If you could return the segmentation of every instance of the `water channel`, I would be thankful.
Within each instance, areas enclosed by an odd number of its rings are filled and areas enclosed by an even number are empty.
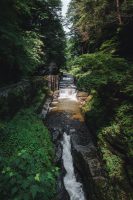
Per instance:
[[[62,163],[62,167],[65,173],[63,174],[62,181],[66,191],[67,191],[70,200],[86,200],[85,195],[83,190],[83,186],[81,182],[82,181],[77,180],[77,173],[75,173],[74,163],[72,153],[72,149],[71,138],[73,134],[76,130],[76,128],[79,129],[78,126],[83,122],[83,118],[81,114],[80,115],[79,103],[77,97],[77,91],[76,87],[74,83],[74,78],[70,75],[66,74],[62,76],[62,77],[59,84],[59,91],[55,92],[55,94],[52,102],[50,106],[49,111],[47,118],[48,123],[54,138],[58,137],[58,134],[61,134],[60,145],[61,143],[61,153],[57,153],[62,155],[61,156]],[[67,198],[63,197],[62,198],[58,198],[62,200],[66,199]],[[59,146],[58,144],[57,151],[59,151]],[[57,139],[56,144],[57,146],[58,141]]]
[[[64,185],[70,197],[70,200],[85,200],[85,198],[84,193],[82,188],[82,184],[76,180],[76,178],[74,170],[73,160],[71,152],[71,136],[65,132],[64,131],[62,144],[63,148],[63,152],[62,156],[64,167],[66,171],[66,174],[64,178]],[[74,81],[72,77],[64,77],[60,83],[59,98],[57,99],[62,99],[74,101],[77,101],[76,94],[77,94],[75,84],[74,86]]]

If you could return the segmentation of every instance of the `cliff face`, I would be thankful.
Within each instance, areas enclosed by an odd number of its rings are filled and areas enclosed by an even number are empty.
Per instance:
[[[128,105],[125,103],[118,107],[115,112],[113,118],[106,117],[107,113],[103,108],[98,105],[94,107],[92,106],[93,96],[92,99],[88,99],[86,103],[83,108],[83,111],[86,117],[86,121],[87,125],[91,131],[92,137],[97,145],[98,152],[101,156],[103,162],[103,166],[106,171],[110,193],[112,199],[122,200],[133,199],[133,195],[132,188],[133,184],[132,180],[133,174],[132,168],[133,164],[132,149],[132,122],[133,116],[131,112],[132,107],[128,102]],[[109,106],[107,110],[111,109]]]
[[[81,173],[85,188],[85,189],[88,199],[95,200],[99,199],[100,198],[102,200],[108,199],[112,199],[111,194],[110,196],[111,192],[109,186],[108,179],[107,179],[105,171],[104,172],[103,167],[100,160],[99,159],[96,148],[93,144],[91,140],[88,145],[80,145],[76,143],[76,137],[78,136],[74,136],[72,139],[73,145],[73,155],[75,163],[75,165],[78,171]]]

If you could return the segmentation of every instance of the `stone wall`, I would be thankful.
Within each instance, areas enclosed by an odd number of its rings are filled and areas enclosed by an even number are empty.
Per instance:
[[[41,77],[35,77],[29,80],[23,80],[20,82],[16,84],[11,85],[0,89],[0,118],[3,119],[8,118],[12,116],[21,108],[30,104],[36,95],[39,89],[43,88],[42,87],[47,85],[45,78]]]

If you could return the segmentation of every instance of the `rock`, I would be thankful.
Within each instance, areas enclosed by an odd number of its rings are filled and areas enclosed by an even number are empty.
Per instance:
[[[86,101],[87,99],[87,97],[79,97],[79,100],[82,101]]]
[[[86,92],[80,92],[80,90],[77,94],[77,97],[88,97],[89,94]]]
[[[62,147],[60,143],[59,143],[56,148],[55,151],[56,153],[54,163],[55,161],[56,165],[60,165],[59,166],[61,165],[62,155]]]
[[[60,175],[57,180],[57,194],[55,198],[52,200],[70,200],[69,196],[65,189],[63,181],[63,174],[60,174]]]
[[[53,102],[58,102],[58,97],[54,97],[53,100]]]
[[[40,115],[43,120],[45,119],[49,109],[49,106],[51,102],[51,98],[48,98],[43,106],[43,107],[42,111]]]
[[[59,93],[59,90],[58,90],[54,92],[54,96],[57,95],[58,97]]]
[[[59,101],[55,101],[51,103],[50,106],[50,107],[54,107],[57,106],[58,102]]]
[[[37,77],[39,78],[35,78],[27,80],[23,80],[15,84],[10,85],[5,87],[0,88],[0,118],[3,119],[9,119],[13,117],[19,110],[25,106],[28,106],[33,100],[37,94],[38,91],[46,86],[44,81],[42,77]],[[44,99],[43,99],[39,106],[38,107],[43,103]],[[38,109],[37,107],[36,109]]]
[[[70,135],[76,132],[76,130],[71,128],[69,132],[70,132]]]
[[[59,141],[61,139],[62,135],[61,131],[62,130],[58,129],[55,128],[51,130],[53,142],[55,143]]]
[[[43,109],[41,114],[41,118],[44,120],[46,117],[48,111]]]
[[[90,142],[87,146],[78,145],[77,140],[78,142],[78,136],[73,134],[72,141],[74,163],[76,167],[80,173],[82,177],[84,184],[87,196],[88,199],[95,200],[99,199],[102,200],[107,200],[111,199],[109,187],[108,189],[108,181],[106,177],[106,175],[103,169],[100,161],[99,161],[96,148],[90,140]]]

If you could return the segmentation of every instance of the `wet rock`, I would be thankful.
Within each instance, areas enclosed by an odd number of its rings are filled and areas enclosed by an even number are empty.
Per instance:
[[[58,90],[54,92],[54,96],[57,95],[58,97],[59,93],[59,90]]]
[[[63,178],[66,172],[63,166],[62,159],[62,147],[61,143],[62,137],[64,132],[71,135],[72,141],[72,151],[75,168],[77,172],[81,178],[81,183],[82,181],[87,195],[87,200],[98,200],[96,199],[105,200],[111,200],[110,190],[109,190],[107,178],[100,161],[98,156],[96,147],[92,143],[91,135],[88,130],[85,124],[84,119],[81,113],[79,106],[81,103],[84,104],[87,98],[93,98],[86,93],[82,92],[77,92],[77,96],[80,101],[72,101],[68,98],[62,99],[58,99],[58,92],[54,94],[53,98],[53,102],[51,105],[52,109],[48,113],[46,122],[51,131],[52,136],[55,147],[56,155],[54,160],[60,168],[61,173],[59,178],[57,182],[58,189],[57,190],[57,195],[54,200],[70,200],[70,199],[64,187]],[[60,89],[63,90],[66,88],[71,87],[71,82],[67,79],[63,79],[60,83]],[[59,102],[55,106],[56,102]],[[56,106],[56,109],[53,107]]]
[[[53,100],[53,102],[58,102],[58,97],[54,97]]]
[[[70,135],[75,133],[77,131],[75,129],[71,128],[69,132],[70,132]]]
[[[63,174],[62,174],[58,177],[57,184],[57,194],[54,200],[70,200],[69,196],[65,189],[63,181]]]
[[[79,100],[82,101],[86,101],[87,97],[80,97]]]
[[[80,92],[80,90],[77,94],[77,97],[83,97],[81,98],[85,97],[88,97],[89,94],[85,92]]]
[[[62,134],[62,133],[61,129],[57,129],[55,128],[51,130],[53,142],[56,144],[57,142],[61,140]]]
[[[51,103],[50,106],[50,107],[54,107],[57,106],[58,102],[59,101],[55,101]]]
[[[56,146],[55,150],[56,154],[55,153],[55,158],[54,163],[55,161],[56,165],[60,166],[61,165],[62,155],[62,147],[60,143]]]
[[[67,192],[63,192],[65,191],[58,193],[58,194],[55,198],[54,200],[70,200],[69,196],[68,196]]]
[[[108,182],[107,178],[100,161],[98,157],[96,148],[90,140],[90,143],[89,144],[85,146],[81,145],[78,144],[78,137],[75,135],[74,134],[72,138],[73,154],[74,162],[76,167],[80,173],[83,179],[84,184],[87,196],[87,199],[96,200],[98,199],[103,200],[111,199],[110,195],[110,191],[108,187]]]
[[[47,110],[42,110],[42,112],[40,116],[43,120],[45,119],[47,114]]]
[[[49,106],[52,100],[51,98],[48,98],[43,106],[43,108],[40,115],[43,120],[45,119],[47,114],[49,110]]]

